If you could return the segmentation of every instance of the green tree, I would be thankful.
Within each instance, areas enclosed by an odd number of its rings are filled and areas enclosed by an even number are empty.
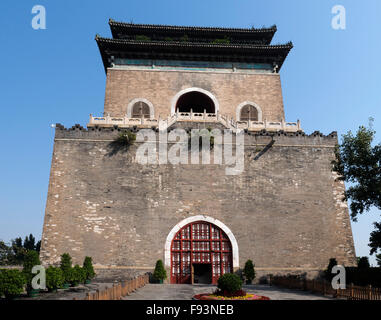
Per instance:
[[[166,271],[164,267],[163,262],[162,260],[158,260],[156,263],[155,269],[153,274],[153,278],[157,280],[162,281],[167,278],[167,276]]]
[[[329,261],[329,263],[326,270],[324,272],[324,277],[327,281],[331,282],[333,277],[334,277],[334,273],[333,275],[332,272],[333,267],[337,265],[337,260],[335,258],[331,258]]]
[[[65,253],[61,255],[61,258],[60,267],[63,273],[64,278],[66,283],[70,283],[70,274],[72,267],[72,261],[71,256],[67,253]]]
[[[368,210],[373,206],[381,210],[381,143],[373,146],[375,131],[372,127],[373,119],[370,118],[369,127],[360,126],[355,136],[350,131],[342,137],[342,143],[335,148],[336,160],[333,161],[333,169],[340,175],[340,179],[352,184],[345,192],[344,200],[350,200],[351,217],[356,223],[358,215]],[[371,234],[370,240],[371,254],[377,253],[381,246],[381,231],[380,224],[375,223],[376,228]]]
[[[233,294],[241,290],[243,282],[242,281],[238,275],[229,273],[227,273],[218,278],[218,289],[225,294]]]
[[[12,259],[13,255],[12,248],[5,243],[4,241],[0,241],[0,265],[7,265],[11,264]]]
[[[350,200],[351,216],[353,221],[357,221],[357,215],[369,210],[372,205],[381,210],[381,144],[372,147],[372,143],[374,138],[375,132],[372,128],[372,118],[369,127],[360,126],[355,136],[350,131],[342,137],[342,144],[336,147],[336,160],[333,161],[334,169],[341,175],[340,179],[354,184],[348,188],[345,193],[345,200]]]
[[[369,245],[371,249],[370,253],[371,255],[378,252],[377,251],[381,248],[381,223],[374,222],[375,230],[371,232],[370,237],[370,241]],[[380,256],[381,258],[381,254],[379,254],[375,256],[377,257]],[[378,262],[378,265],[381,266],[380,262]]]
[[[64,278],[62,270],[59,268],[51,266],[49,266],[46,270],[46,286],[50,292],[56,290],[61,287],[64,283]]]
[[[255,278],[256,275],[253,262],[251,261],[253,260],[247,260],[245,264],[243,273],[246,279],[247,283],[251,283]]]
[[[83,269],[85,270],[86,276],[86,280],[91,280],[95,275],[94,269],[92,263],[92,258],[87,256],[86,256],[83,263]]]
[[[7,298],[11,298],[15,296],[19,295],[23,292],[26,281],[24,274],[18,270],[12,270],[0,269],[0,299],[3,295]]]
[[[66,273],[67,274],[66,278],[72,286],[74,287],[79,285],[79,283],[83,283],[84,282],[86,278],[86,274],[85,270],[78,265],[73,266],[75,267],[69,269]]]
[[[10,257],[10,264],[21,265],[23,264],[27,251],[23,246],[22,240],[21,237],[20,237],[11,241],[11,245],[13,253],[12,254]]]
[[[381,254],[377,254],[376,256],[376,260],[379,267],[381,267]]]
[[[37,252],[40,252],[41,242],[42,241],[38,241],[36,244],[35,249]]]
[[[358,259],[357,264],[359,269],[365,269],[370,268],[370,265],[368,257],[364,256],[365,257],[358,257]]]
[[[25,238],[23,246],[26,250],[35,250],[35,238],[31,233],[28,238],[28,236],[26,237]]]
[[[37,252],[33,250],[26,252],[26,254],[25,259],[23,265],[23,271],[22,271],[26,279],[27,283],[27,290],[28,292],[32,289],[31,282],[33,278],[36,274],[32,274],[32,268],[37,265],[41,265],[39,258],[39,256]]]

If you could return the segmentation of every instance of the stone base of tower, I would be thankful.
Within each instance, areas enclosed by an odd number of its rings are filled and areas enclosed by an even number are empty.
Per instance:
[[[122,271],[114,271],[115,278],[128,274],[138,265],[139,272],[153,271],[156,261],[166,259],[166,243],[177,239],[168,239],[171,230],[182,221],[199,215],[206,218],[197,221],[208,221],[220,227],[227,235],[232,234],[236,242],[230,240],[232,252],[232,271],[242,268],[249,258],[255,263],[258,277],[299,272],[310,275],[326,268],[330,258],[336,258],[339,263],[348,266],[355,265],[355,254],[348,209],[342,198],[344,186],[331,169],[337,137],[335,133],[325,136],[316,132],[310,136],[300,133],[269,133],[245,134],[245,165],[242,174],[234,176],[226,176],[225,165],[171,165],[141,165],[134,160],[139,143],[135,143],[125,152],[114,152],[110,145],[119,132],[112,128],[85,129],[78,126],[69,130],[57,125],[42,240],[41,261],[46,265],[59,263],[61,253],[69,252],[74,263],[81,264],[85,256],[91,256],[95,265],[106,266],[104,274],[120,267]],[[208,234],[209,247],[204,247],[207,253],[212,251],[213,241],[224,240]],[[169,280],[172,271],[167,264]],[[216,221],[221,222],[227,229],[222,228]],[[235,254],[238,260],[234,262]]]

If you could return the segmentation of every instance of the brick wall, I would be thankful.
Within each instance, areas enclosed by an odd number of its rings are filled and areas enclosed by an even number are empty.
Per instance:
[[[157,259],[164,259],[164,245],[169,231],[180,221],[193,215],[201,214],[216,218],[230,228],[238,242],[241,268],[247,259],[252,259],[257,267],[278,270],[311,270],[325,268],[331,256],[348,266],[356,262],[348,209],[341,199],[344,186],[332,171],[330,163],[334,156],[333,147],[337,141],[336,135],[323,136],[316,134],[310,136],[289,134],[280,134],[274,137],[275,143],[268,151],[261,152],[272,138],[265,134],[245,136],[245,171],[239,176],[226,176],[223,165],[141,165],[134,162],[137,143],[126,152],[111,152],[110,143],[117,134],[116,130],[103,128],[86,130],[80,127],[67,129],[57,126],[41,248],[41,258],[44,264],[57,263],[62,253],[69,252],[73,257],[74,263],[82,263],[85,256],[92,256],[94,263],[100,266],[120,266],[147,271],[154,266]]]
[[[156,118],[160,113],[161,118],[166,118],[171,112],[171,100],[181,90],[193,87],[200,88],[208,91],[214,95],[220,104],[220,113],[235,118],[238,105],[246,101],[250,101],[259,105],[263,112],[263,118],[268,120],[279,121],[284,117],[283,101],[279,74],[251,74],[227,72],[226,73],[171,71],[145,70],[128,70],[108,69],[104,111],[109,113],[113,116],[122,116],[126,114],[129,102],[136,98],[144,98],[149,100],[154,106]]]

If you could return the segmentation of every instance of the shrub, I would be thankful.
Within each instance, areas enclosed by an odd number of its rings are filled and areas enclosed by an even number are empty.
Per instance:
[[[165,268],[164,268],[162,260],[158,260],[156,263],[155,269],[153,274],[153,278],[157,280],[163,280],[167,278],[167,276]]]
[[[361,269],[366,269],[370,268],[370,265],[368,257],[364,256],[365,257],[359,257],[357,263],[358,268]]]
[[[86,274],[86,276],[85,280],[89,280],[95,277],[95,274],[94,269],[92,263],[92,258],[87,256],[86,256],[83,263],[83,268]]]
[[[245,264],[244,270],[243,272],[246,279],[248,283],[250,283],[254,280],[256,275],[253,262],[251,261],[253,260],[247,260],[247,262]]]
[[[86,278],[86,274],[85,270],[78,265],[74,265],[76,266],[74,268],[70,268],[67,274],[68,274],[68,279],[67,279],[71,285],[72,286],[74,287],[79,285],[79,283],[83,283],[84,282]]]
[[[345,268],[346,272],[346,281],[347,285],[351,284],[352,283],[355,285],[362,286],[366,286],[371,285],[374,287],[381,287],[381,268],[377,267],[364,268],[354,267],[347,267]]]
[[[64,284],[64,279],[65,281],[61,268],[53,267],[54,266],[49,266],[46,270],[46,287],[47,287],[49,291],[57,290],[59,288]]]
[[[123,146],[129,146],[133,144],[135,142],[136,138],[136,134],[132,133],[134,132],[124,130],[120,133],[119,134],[115,141],[119,144]]]
[[[40,262],[38,253],[35,251],[31,250],[26,253],[26,254],[23,266],[23,271],[22,271],[26,280],[27,288],[28,293],[32,288],[31,282],[35,274],[32,273],[32,268],[37,265],[38,265],[42,264]]]
[[[19,295],[23,292],[25,284],[26,284],[26,279],[24,273],[23,273],[18,270],[12,270],[0,269],[0,298],[4,295],[6,299]]]
[[[324,272],[324,277],[327,281],[331,282],[333,277],[334,277],[334,273],[333,275],[332,272],[333,267],[337,265],[337,262],[335,258],[331,258],[329,261],[329,263],[326,270]]]
[[[242,280],[237,275],[229,273],[227,273],[223,275],[218,279],[218,288],[220,292],[221,293],[225,296],[238,296],[242,295],[243,291],[241,290],[242,288]]]
[[[67,253],[65,253],[61,255],[60,269],[62,270],[63,274],[64,280],[66,283],[70,283],[69,279],[70,273],[70,271],[72,267],[72,261],[71,256]]]

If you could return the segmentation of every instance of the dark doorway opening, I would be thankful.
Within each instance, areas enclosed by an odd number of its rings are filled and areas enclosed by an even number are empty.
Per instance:
[[[215,106],[213,101],[210,97],[200,92],[194,91],[193,92],[189,92],[182,95],[178,100],[176,106],[176,111],[189,113],[192,110],[193,113],[203,113],[205,109],[205,113],[215,113]]]
[[[194,272],[194,283],[205,284],[211,284],[212,282],[212,269],[211,264],[193,264]]]

